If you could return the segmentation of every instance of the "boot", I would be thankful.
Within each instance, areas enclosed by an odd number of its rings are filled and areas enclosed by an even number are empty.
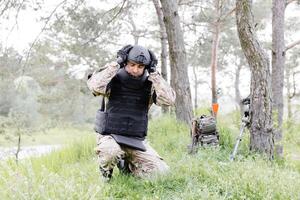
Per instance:
[[[105,170],[101,167],[99,167],[102,178],[104,181],[105,182],[109,182],[110,181],[112,177],[113,169],[107,170]]]
[[[120,159],[117,164],[118,170],[119,168],[120,173],[124,174],[128,174],[130,173],[129,164],[126,160],[122,159]]]

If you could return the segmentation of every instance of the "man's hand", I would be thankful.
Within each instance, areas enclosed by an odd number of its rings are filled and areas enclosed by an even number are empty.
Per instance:
[[[160,78],[160,75],[158,71],[156,71],[149,73],[149,75],[148,80],[152,82],[159,82]]]
[[[117,52],[117,63],[121,66],[119,67],[124,67],[126,65],[127,57],[129,52],[132,48],[134,46],[130,45],[127,45],[125,46]]]
[[[92,91],[93,94],[97,96],[99,95],[103,95],[107,94],[107,87],[112,78],[114,77],[119,69],[119,64],[116,62],[110,62],[112,63],[108,63],[103,67],[99,70],[95,71],[89,78],[87,81],[88,88]]]
[[[175,104],[175,100],[176,96],[175,92],[169,85],[162,77],[157,70],[154,72],[149,74],[148,80],[151,81],[155,91],[156,95],[156,105],[164,105],[171,106]]]

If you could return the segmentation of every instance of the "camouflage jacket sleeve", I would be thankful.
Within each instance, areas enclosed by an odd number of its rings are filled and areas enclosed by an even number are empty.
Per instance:
[[[152,82],[156,95],[156,104],[159,105],[163,105],[172,106],[176,103],[175,102],[176,95],[174,91],[169,85],[162,77],[158,72],[153,72],[155,73],[150,73],[148,80]]]
[[[104,66],[104,70],[100,71],[95,71],[92,75],[88,80],[87,83],[88,87],[92,92],[93,94],[97,96],[100,95],[105,95],[106,93],[107,86],[108,84],[118,71],[119,67],[118,63],[114,62],[110,63],[109,63]]]

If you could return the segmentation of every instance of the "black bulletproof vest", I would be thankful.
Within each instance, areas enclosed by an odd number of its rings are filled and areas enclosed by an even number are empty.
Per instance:
[[[124,68],[121,68],[117,74],[112,80],[109,85],[111,91],[106,111],[107,115],[104,134],[115,134],[132,137],[135,137],[143,139],[147,135],[148,115],[148,110],[149,102],[151,94],[151,89],[152,83],[148,79],[146,74],[139,78],[135,78],[131,76],[126,72]]]

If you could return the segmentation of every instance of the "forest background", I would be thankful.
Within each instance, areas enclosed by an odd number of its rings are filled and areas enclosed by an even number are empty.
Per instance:
[[[299,83],[300,69],[299,62],[300,46],[296,45],[286,52],[284,86],[284,123],[283,130],[284,160],[276,161],[272,167],[264,158],[249,152],[249,140],[247,136],[241,148],[242,156],[237,158],[240,162],[230,165],[227,161],[240,125],[240,100],[250,94],[250,69],[241,47],[236,26],[235,1],[219,1],[222,20],[219,31],[216,82],[216,91],[220,107],[218,120],[221,137],[221,148],[204,150],[194,157],[186,157],[186,146],[189,142],[188,127],[175,121],[173,109],[170,116],[161,116],[162,111],[156,106],[151,111],[150,139],[170,164],[174,170],[170,176],[164,179],[152,182],[142,182],[142,186],[134,189],[137,180],[130,178],[129,185],[112,192],[113,187],[126,184],[124,177],[119,176],[111,187],[93,186],[89,183],[97,184],[95,162],[91,160],[93,127],[94,118],[101,99],[92,96],[86,85],[87,75],[95,70],[99,70],[108,62],[115,61],[117,50],[128,43],[143,45],[154,51],[160,61],[168,57],[168,52],[162,53],[161,40],[163,39],[154,1],[87,1],[81,0],[67,1],[19,0],[11,1],[1,0],[0,9],[1,40],[0,49],[0,150],[7,147],[35,145],[65,145],[86,137],[86,141],[51,155],[23,165],[19,168],[12,163],[3,166],[1,184],[6,198],[28,196],[42,198],[43,189],[39,187],[40,181],[46,181],[49,193],[46,197],[89,196],[94,189],[98,195],[105,193],[104,198],[115,198],[125,195],[129,200],[131,194],[124,190],[132,191],[135,195],[132,199],[139,199],[142,190],[146,189],[146,198],[151,199],[153,193],[157,194],[157,198],[166,198],[166,194],[172,193],[173,197],[192,199],[198,195],[203,198],[207,195],[212,198],[227,198],[238,199],[243,198],[258,199],[272,197],[282,199],[299,199],[299,165],[300,140],[298,132],[299,128]],[[186,53],[186,65],[191,93],[191,103],[194,115],[208,113],[211,103],[213,86],[211,81],[212,49],[214,42],[216,1],[204,1],[182,0],[177,2]],[[258,0],[253,2],[253,11],[255,31],[262,46],[271,58],[272,52],[272,1],[262,1]],[[299,1],[289,1],[285,11],[285,42],[287,47],[300,39]],[[79,191],[76,185],[59,194],[52,194],[51,181],[58,181],[58,185],[52,189],[59,190],[59,186],[78,181],[74,174],[79,173],[81,166],[86,170],[93,169]],[[169,60],[165,59],[167,68],[164,72],[162,68],[163,63],[158,63],[158,69],[168,81],[172,80]],[[14,181],[7,177],[14,175],[19,183],[16,193],[11,187]],[[250,175],[242,177],[236,186],[236,180],[243,174],[243,170],[258,177],[253,180]],[[183,183],[187,185],[180,195],[171,188],[179,188]],[[25,193],[29,187],[34,187],[34,193]],[[49,172],[49,181],[40,178]],[[192,189],[191,185],[199,186],[201,193],[196,189]],[[75,169],[69,173],[60,168]],[[156,192],[149,190],[154,184]],[[65,161],[58,164],[62,157]],[[224,169],[228,172],[222,176]],[[51,166],[48,162],[56,163]],[[78,192],[71,195],[74,190]],[[83,173],[81,179],[85,179]]]

